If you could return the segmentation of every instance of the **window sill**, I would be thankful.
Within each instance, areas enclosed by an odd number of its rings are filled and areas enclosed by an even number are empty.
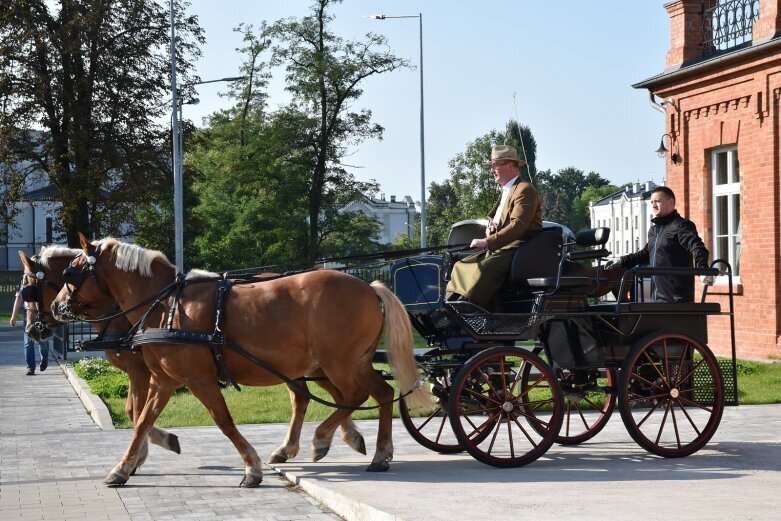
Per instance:
[[[729,285],[725,283],[718,283],[719,282],[709,287],[707,294],[710,295],[729,295]],[[743,285],[740,283],[733,283],[733,295],[743,295]]]

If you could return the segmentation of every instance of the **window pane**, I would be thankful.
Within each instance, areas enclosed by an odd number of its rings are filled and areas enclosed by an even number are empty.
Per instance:
[[[732,226],[730,232],[732,234],[739,234],[740,226],[740,201],[739,194],[732,194],[733,214],[733,219]]]
[[[732,155],[733,161],[733,175],[732,182],[735,183],[740,182],[740,178],[739,165],[737,150],[734,150]]]
[[[724,236],[716,238],[716,246],[714,255],[714,259],[728,259],[728,237]]]
[[[716,211],[715,234],[720,235],[727,234],[729,229],[728,226],[728,201],[727,196],[716,196]]]
[[[727,152],[716,153],[716,184],[719,185],[727,184],[727,172],[728,174],[727,165],[728,156]]]

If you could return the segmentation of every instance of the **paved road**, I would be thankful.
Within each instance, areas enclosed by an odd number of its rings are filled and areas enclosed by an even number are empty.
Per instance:
[[[781,406],[727,407],[719,430],[707,447],[689,458],[663,459],[650,455],[632,443],[617,414],[602,433],[590,442],[577,447],[553,447],[543,458],[524,468],[500,470],[480,464],[467,455],[444,456],[428,452],[413,441],[398,422],[394,425],[396,457],[388,473],[365,473],[370,458],[354,454],[338,440],[324,461],[310,464],[303,453],[297,461],[277,466],[297,487],[269,471],[260,490],[237,489],[242,474],[241,461],[229,441],[214,427],[174,429],[182,443],[182,456],[152,446],[147,464],[125,487],[107,489],[100,482],[125,449],[130,432],[97,429],[56,365],[37,377],[25,377],[18,331],[0,330],[0,519],[204,519],[249,519],[272,520],[321,519],[433,521],[519,519],[549,520],[656,519],[763,520],[778,519],[781,478]],[[282,439],[286,425],[253,425],[240,428],[265,459]],[[375,441],[376,422],[359,422],[369,445]],[[314,425],[306,424],[303,439],[310,440]]]

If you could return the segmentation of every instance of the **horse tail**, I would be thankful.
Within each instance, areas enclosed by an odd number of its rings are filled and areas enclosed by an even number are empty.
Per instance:
[[[385,341],[388,359],[394,377],[398,382],[400,393],[405,394],[412,389],[411,393],[403,398],[410,409],[414,409],[431,407],[433,403],[431,395],[418,386],[419,375],[413,354],[413,347],[414,342],[411,325],[407,313],[399,299],[381,281],[375,281],[370,284],[381,301],[385,311]]]

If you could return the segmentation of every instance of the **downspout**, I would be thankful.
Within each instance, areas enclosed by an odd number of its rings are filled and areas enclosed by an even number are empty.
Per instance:
[[[649,90],[649,102],[652,108],[666,114],[666,110],[663,105],[671,102],[666,100],[661,103],[655,102],[655,96],[652,91]]]

